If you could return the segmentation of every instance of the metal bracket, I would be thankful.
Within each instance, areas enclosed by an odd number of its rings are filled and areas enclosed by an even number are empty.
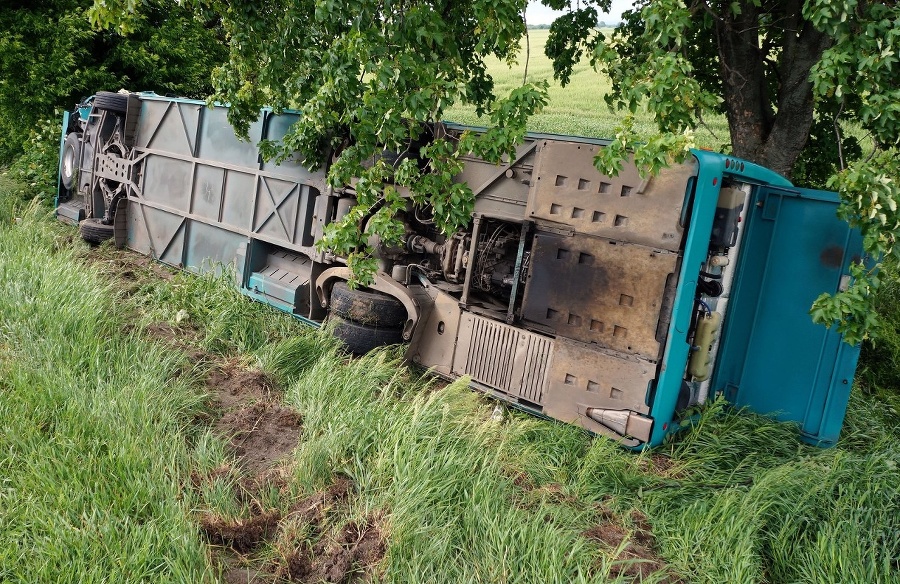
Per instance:
[[[511,160],[506,164],[501,166],[483,183],[475,189],[473,189],[473,193],[476,197],[491,185],[506,174],[515,164],[517,164],[532,152],[538,146],[538,142],[536,139],[534,142],[515,158]]]
[[[114,231],[114,244],[117,249],[121,249],[125,247],[127,236],[127,219],[126,215],[127,203],[127,199],[124,195],[115,199],[115,205],[113,221]]]
[[[384,272],[379,271],[375,273],[374,281],[368,287],[395,298],[403,304],[407,311],[407,319],[403,328],[403,338],[407,341],[411,339],[416,326],[420,318],[420,310],[416,300],[404,286],[391,278]],[[334,267],[323,271],[316,280],[316,293],[323,309],[328,307],[332,287],[337,280],[350,280],[353,276],[349,267]]]
[[[515,304],[518,293],[522,271],[522,267],[527,236],[533,223],[529,221],[523,221],[521,228],[516,263],[514,268],[513,281],[507,313],[506,320],[506,324],[512,324],[515,318]]]

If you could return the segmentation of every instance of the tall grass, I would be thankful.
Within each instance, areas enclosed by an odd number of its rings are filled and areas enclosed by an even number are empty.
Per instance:
[[[15,582],[80,581],[210,581],[215,579],[191,509],[210,510],[227,517],[246,516],[247,506],[234,498],[233,476],[210,482],[199,496],[186,486],[191,467],[205,473],[230,464],[231,454],[193,418],[202,410],[199,376],[178,348],[144,339],[141,330],[162,320],[180,328],[187,343],[268,371],[286,388],[284,400],[302,413],[304,436],[285,468],[289,485],[259,494],[262,508],[288,509],[297,499],[324,487],[338,475],[350,476],[356,488],[348,505],[330,516],[325,535],[346,521],[378,516],[387,546],[381,582],[625,582],[630,578],[616,566],[633,561],[620,555],[628,540],[603,544],[584,535],[593,525],[614,524],[626,537],[649,526],[655,535],[655,550],[677,576],[695,582],[897,582],[900,557],[900,443],[897,419],[874,398],[855,392],[841,442],[829,451],[801,445],[795,427],[731,410],[719,401],[701,414],[695,425],[652,453],[635,454],[574,428],[507,411],[501,421],[492,418],[493,405],[459,383],[446,386],[412,372],[390,350],[348,361],[325,333],[303,328],[292,318],[246,300],[221,279],[186,275],[149,281],[124,297],[101,269],[78,268],[70,239],[36,209],[25,212],[3,203],[0,221],[0,364],[0,580]],[[316,536],[300,525],[287,525],[259,556],[276,562],[286,547]],[[658,572],[643,581],[663,581],[667,573]]]
[[[305,436],[295,456],[293,474],[308,490],[323,486],[337,473],[350,475],[359,488],[358,514],[380,509],[387,513],[390,537],[385,580],[393,582],[608,582],[611,557],[581,535],[597,518],[594,508],[561,503],[554,492],[533,484],[525,489],[515,483],[516,468],[544,468],[547,462],[520,450],[535,422],[527,419],[505,424],[491,419],[491,408],[461,382],[442,388],[423,388],[424,381],[409,378],[400,361],[383,351],[349,363],[329,349],[290,386],[285,399],[303,412]],[[578,440],[583,447],[587,439],[581,434]],[[573,436],[572,428],[562,432]]]
[[[187,446],[188,422],[200,404],[200,396],[184,382],[171,376],[183,358],[128,332],[117,293],[95,273],[77,268],[71,250],[53,251],[59,228],[48,221],[42,207],[18,208],[4,204],[0,222],[0,456],[0,582],[211,582],[206,554],[187,513],[181,490],[191,456]]]
[[[337,472],[352,477],[359,488],[358,516],[380,509],[389,512],[390,536],[386,580],[394,582],[491,582],[607,581],[618,551],[590,542],[581,535],[591,525],[610,521],[629,531],[635,511],[648,515],[660,553],[683,578],[699,582],[897,582],[900,553],[900,451],[895,426],[864,452],[839,447],[825,451],[799,443],[796,427],[728,409],[720,401],[703,413],[698,424],[655,453],[630,454],[604,438],[591,439],[575,428],[514,415],[499,423],[491,418],[491,407],[458,383],[439,390],[422,388],[422,382],[407,378],[399,362],[382,352],[346,364],[328,348],[296,378],[285,397],[304,414],[305,435],[296,455],[292,473],[304,492],[320,488]]]

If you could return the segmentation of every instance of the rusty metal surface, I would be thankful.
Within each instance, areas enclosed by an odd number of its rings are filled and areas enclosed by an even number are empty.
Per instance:
[[[543,219],[570,226],[579,232],[676,251],[681,243],[683,229],[678,224],[685,193],[685,184],[694,171],[692,164],[677,165],[664,170],[656,177],[642,180],[634,164],[626,162],[619,177],[609,177],[601,174],[593,165],[593,159],[601,146],[568,142],[543,141],[537,157],[533,187],[526,210],[531,219]]]
[[[657,360],[660,347],[657,333],[667,278],[676,271],[677,255],[637,245],[581,235],[567,237],[543,232],[535,235],[531,259],[531,268],[523,305],[523,318],[551,330],[558,335],[598,345],[613,350],[640,355],[649,360]]]
[[[424,310],[425,317],[416,329],[408,351],[408,356],[412,361],[444,376],[452,377],[451,371],[458,332],[461,310],[457,299],[439,290],[431,284],[426,287],[414,286],[410,287],[419,304]]]
[[[576,421],[577,405],[613,409],[625,409],[641,413],[650,412],[645,402],[649,382],[654,378],[656,365],[650,361],[634,357],[619,355],[597,347],[565,339],[557,338],[552,362],[549,369],[543,405],[547,415],[566,421]]]

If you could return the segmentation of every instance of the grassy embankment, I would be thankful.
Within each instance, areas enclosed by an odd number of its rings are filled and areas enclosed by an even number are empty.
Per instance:
[[[645,581],[664,581],[670,574],[692,582],[900,582],[900,417],[896,408],[898,337],[892,336],[867,356],[862,375],[868,392],[855,387],[841,443],[834,449],[820,450],[799,444],[793,427],[712,406],[695,427],[652,453],[636,455],[570,427],[509,413],[502,422],[490,419],[493,405],[458,385],[439,389],[407,370],[388,351],[350,362],[338,354],[329,338],[263,306],[249,302],[219,280],[182,275],[167,280],[123,264],[123,252],[88,249],[70,229],[54,224],[40,208],[25,209],[4,181],[0,193],[0,582],[213,582],[221,557],[250,575],[260,571],[302,581],[322,572],[311,558],[354,547],[345,536],[375,533],[381,544],[372,567],[353,555],[348,567],[393,582],[604,582],[646,575]],[[261,369],[273,379],[272,398],[300,412],[303,432],[295,451],[275,468],[251,477],[209,424],[219,415],[206,403],[209,371]],[[246,528],[259,517],[273,518],[239,554],[211,553],[199,524],[211,517],[234,528]],[[578,107],[536,130],[602,135],[614,121],[596,106],[581,113]],[[900,325],[893,280],[883,298],[892,323]],[[561,125],[590,117],[596,131]],[[341,496],[326,495],[341,481],[349,485]],[[173,336],[159,337],[161,323]]]
[[[427,388],[386,353],[351,362],[336,354],[329,339],[236,294],[220,281],[179,274],[172,281],[142,276],[130,287],[110,277],[109,262],[84,263],[87,250],[66,228],[50,223],[39,209],[13,211],[6,197],[0,219],[0,445],[0,577],[9,582],[164,581],[212,581],[213,568],[196,521],[207,515],[236,520],[274,509],[283,520],[239,561],[274,572],[297,554],[336,540],[347,523],[376,524],[387,551],[376,570],[388,582],[603,582],[615,574],[622,580],[664,559],[671,571],[690,581],[762,582],[897,582],[900,458],[896,411],[856,390],[841,445],[826,452],[798,444],[793,428],[750,416],[707,411],[697,427],[651,455],[625,453],[604,439],[592,440],[573,428],[514,415],[499,423],[490,419],[492,406],[458,385],[439,390]],[[269,371],[284,391],[283,400],[302,414],[303,436],[295,453],[277,469],[284,483],[265,485],[249,500],[234,497],[235,485],[245,478],[220,439],[209,433],[201,394],[204,371],[225,359]],[[316,524],[293,512],[297,500],[327,488],[341,475],[352,484],[348,500],[328,506]],[[184,336],[181,350],[153,339],[147,327],[165,320]],[[190,317],[178,325],[174,316],[183,308]]]

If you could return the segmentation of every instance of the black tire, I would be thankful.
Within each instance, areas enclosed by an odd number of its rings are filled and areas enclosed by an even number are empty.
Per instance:
[[[382,328],[402,328],[407,320],[407,312],[405,307],[398,299],[373,290],[355,289],[350,289],[346,282],[338,281],[333,285],[330,303],[331,312],[344,319],[368,326]]]
[[[64,144],[63,153],[60,162],[60,177],[62,186],[67,190],[71,191],[75,185],[77,175],[80,161],[81,143],[79,134],[73,132],[67,135]]]
[[[99,244],[113,237],[114,233],[114,225],[106,225],[100,222],[101,220],[97,218],[87,218],[79,224],[79,230],[82,238],[89,243]]]
[[[94,107],[98,109],[110,111],[116,113],[124,114],[127,110],[128,96],[123,94],[101,91],[95,95],[93,103]]]
[[[356,356],[361,356],[376,348],[391,345],[403,343],[402,329],[378,328],[361,324],[333,315],[329,316],[329,321],[332,325],[332,334],[341,341],[346,351]]]

